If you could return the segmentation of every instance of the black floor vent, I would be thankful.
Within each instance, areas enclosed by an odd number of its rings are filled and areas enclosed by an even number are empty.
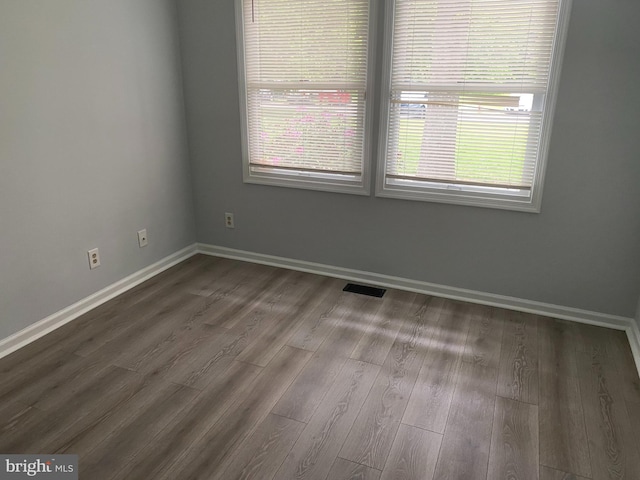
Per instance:
[[[359,294],[381,298],[386,293],[386,289],[371,287],[352,283],[348,283],[343,289],[343,291]]]

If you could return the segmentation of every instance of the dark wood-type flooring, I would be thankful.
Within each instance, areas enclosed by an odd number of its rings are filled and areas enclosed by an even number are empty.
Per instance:
[[[214,257],[195,256],[142,284],[20,350],[0,360],[0,453],[78,453],[81,479],[173,480],[202,479],[351,479],[570,480],[640,479],[640,384],[626,337],[622,332],[506,310],[389,289],[382,299],[342,292],[345,281],[309,274]]]

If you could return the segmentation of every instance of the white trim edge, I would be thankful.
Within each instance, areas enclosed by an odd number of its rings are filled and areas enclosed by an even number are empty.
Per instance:
[[[0,358],[8,355],[13,352],[45,335],[128,290],[196,254],[198,252],[195,243],[158,261],[106,287],[91,295],[5,338],[0,341]]]
[[[633,355],[638,370],[640,373],[640,296],[638,302],[635,321],[632,321],[632,324],[630,328],[627,332]]]
[[[636,367],[640,375],[640,330],[637,322],[632,320],[632,325],[626,329],[627,336],[629,341]]]
[[[317,274],[384,287],[398,289],[480,304],[504,308],[587,324],[622,330],[626,332],[637,368],[640,374],[640,329],[636,319],[575,308],[466,289],[358,270],[287,258],[251,252],[213,245],[198,243],[197,248],[198,253],[268,265]]]

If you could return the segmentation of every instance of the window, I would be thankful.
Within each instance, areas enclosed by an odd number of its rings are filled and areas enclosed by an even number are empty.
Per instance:
[[[557,76],[562,27],[566,13],[559,0],[394,0],[387,12],[387,39],[391,39],[385,59],[386,83],[384,87],[383,126],[386,132],[381,141],[377,194],[384,196],[537,211],[539,206],[555,81]]]
[[[244,178],[248,182],[367,194],[369,185],[368,144],[365,139],[368,128],[366,101],[369,46],[369,0],[236,0],[240,46],[240,75],[244,84],[240,87],[243,92]]]
[[[384,47],[382,68],[376,196],[532,211],[539,211],[547,151],[570,0],[258,0],[236,0],[243,123],[244,181],[352,193],[369,194],[371,143],[370,67],[373,54],[371,35],[375,27],[369,7],[377,2],[386,5]]]

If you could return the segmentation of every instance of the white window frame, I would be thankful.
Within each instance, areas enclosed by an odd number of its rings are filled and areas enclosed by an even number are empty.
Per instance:
[[[375,196],[382,197],[463,205],[540,213],[543,187],[553,120],[560,78],[560,74],[568,29],[571,6],[571,0],[560,0],[557,30],[553,47],[549,82],[544,104],[541,135],[533,182],[530,195],[524,195],[514,190],[509,194],[503,189],[484,187],[470,187],[462,185],[434,184],[425,185],[426,182],[405,180],[393,182],[387,181],[386,173],[389,121],[389,109],[391,97],[391,78],[395,0],[385,0],[386,6],[385,13],[382,91],[380,103],[380,130],[378,152],[377,176]]]
[[[237,50],[241,119],[243,181],[247,183],[304,189],[369,196],[371,192],[372,156],[371,148],[372,144],[371,135],[373,124],[373,101],[376,48],[377,0],[369,0],[369,12],[367,64],[362,171],[359,179],[355,176],[292,170],[284,172],[272,172],[268,169],[250,168],[249,136],[249,124],[247,102],[247,85],[245,69],[244,21],[243,0],[235,0],[235,11]]]

